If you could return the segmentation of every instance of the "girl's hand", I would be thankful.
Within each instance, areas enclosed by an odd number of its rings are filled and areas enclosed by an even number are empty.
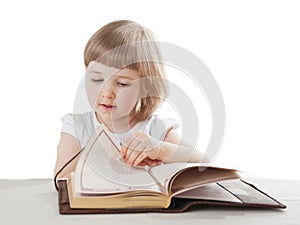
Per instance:
[[[161,160],[160,156],[162,149],[162,145],[161,147],[162,142],[142,132],[137,132],[132,136],[127,139],[126,139],[121,148],[120,152],[124,158],[127,163],[128,164],[132,166],[154,166],[160,164]]]
[[[161,164],[161,161],[159,160],[153,160],[147,157],[148,158],[146,158],[136,166],[140,166],[142,167],[146,166],[150,166],[151,167],[156,166]]]

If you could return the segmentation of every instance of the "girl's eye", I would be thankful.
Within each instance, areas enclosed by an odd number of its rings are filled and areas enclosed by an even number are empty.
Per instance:
[[[93,82],[99,83],[104,81],[104,79],[92,79]]]
[[[130,84],[121,82],[117,82],[117,85],[121,87],[126,87],[130,86]]]

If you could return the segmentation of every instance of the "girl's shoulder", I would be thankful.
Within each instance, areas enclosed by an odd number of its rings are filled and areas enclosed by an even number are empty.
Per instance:
[[[94,113],[95,112],[85,112],[87,113],[79,114],[75,114],[71,113],[65,114],[65,115],[61,117],[62,122],[64,123],[68,123],[74,125],[80,126],[81,125],[93,125],[95,124]]]
[[[64,132],[69,134],[73,136],[80,142],[81,146],[85,146],[85,145],[87,141],[95,131],[97,125],[95,119],[94,112],[88,112],[86,113],[80,114],[76,114],[68,113],[61,117],[61,120],[63,124],[62,127],[61,132]]]

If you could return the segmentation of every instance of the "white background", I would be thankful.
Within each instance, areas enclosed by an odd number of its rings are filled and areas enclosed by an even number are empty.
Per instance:
[[[176,44],[193,52],[208,66],[220,86],[226,104],[226,134],[215,164],[236,168],[256,177],[279,178],[300,178],[299,154],[300,148],[300,107],[299,102],[300,86],[300,5],[298,1],[187,1],[79,1],[12,1],[0,2],[0,80],[0,100],[1,106],[0,129],[1,150],[0,165],[0,178],[37,178],[52,177],[56,156],[56,148],[59,140],[61,124],[60,117],[66,113],[73,111],[73,102],[78,85],[84,73],[83,52],[86,43],[94,32],[107,23],[117,19],[128,19],[133,20],[151,29],[157,36],[159,40]],[[204,140],[209,135],[203,135]]]

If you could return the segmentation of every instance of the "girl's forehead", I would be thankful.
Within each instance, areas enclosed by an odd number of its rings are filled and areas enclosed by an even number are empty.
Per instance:
[[[104,75],[107,76],[114,76],[127,77],[132,79],[136,79],[140,78],[140,73],[139,75],[138,71],[126,68],[122,69],[115,68],[113,67],[109,67],[105,65],[95,61],[91,61],[93,62],[90,62],[86,70],[86,71],[91,73],[91,72]]]

